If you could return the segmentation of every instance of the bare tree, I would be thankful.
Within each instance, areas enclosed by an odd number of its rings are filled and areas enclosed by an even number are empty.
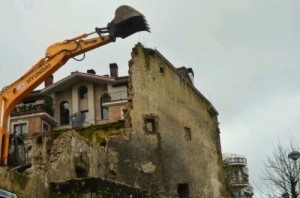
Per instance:
[[[296,160],[300,157],[300,153],[296,150],[299,150],[291,140],[290,148],[284,148],[280,142],[275,146],[273,154],[269,157],[267,159],[266,163],[265,163],[263,179],[265,180],[266,185],[271,191],[266,192],[266,189],[263,190],[265,195],[268,197],[276,197],[293,198],[297,198],[300,191],[300,185],[299,178],[300,170],[299,172],[300,165],[299,167],[300,159]]]

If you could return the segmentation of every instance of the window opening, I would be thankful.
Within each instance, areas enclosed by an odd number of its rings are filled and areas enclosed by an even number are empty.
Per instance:
[[[43,142],[43,140],[41,136],[39,136],[36,140],[36,145],[40,147],[42,146]]]
[[[101,97],[100,99],[101,109],[101,119],[104,120],[108,120],[109,118],[109,111],[108,107],[103,105],[103,104],[111,101],[111,97],[108,93],[104,93]]]
[[[14,124],[13,129],[14,127],[14,133],[17,135],[28,134],[28,130],[27,123],[21,123],[19,124]]]
[[[160,68],[160,73],[164,74],[164,69],[161,65]]]
[[[155,118],[151,116],[149,118],[148,116],[144,118],[144,128],[145,132],[149,134],[153,134],[157,132],[157,123]]]
[[[178,184],[177,189],[178,197],[181,198],[188,198],[189,196],[189,185],[186,183],[181,183],[183,184]]]
[[[191,132],[190,128],[186,127],[184,127],[185,135],[184,133],[185,138],[186,139],[184,140],[191,141]]]
[[[81,111],[81,118],[82,122],[88,122],[89,116],[89,112],[87,111]]]
[[[87,99],[88,97],[88,90],[86,86],[80,86],[79,89],[79,98],[82,99]]]
[[[102,119],[104,120],[108,120],[109,118],[109,114],[108,107],[103,107],[102,110]]]
[[[87,167],[79,166],[81,165],[76,165],[75,168],[76,176],[79,178],[83,178],[88,176],[88,172],[86,168]]]
[[[61,103],[60,106],[60,124],[63,125],[69,124],[69,103],[65,101]]]

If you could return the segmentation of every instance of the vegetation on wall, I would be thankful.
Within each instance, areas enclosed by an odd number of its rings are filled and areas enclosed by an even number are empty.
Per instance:
[[[47,113],[51,116],[53,117],[54,113],[53,108],[53,100],[51,96],[49,95],[44,95],[44,105],[43,107],[46,113]]]
[[[26,187],[29,181],[29,177],[27,175],[19,173],[15,171],[11,171],[12,175],[12,179],[13,183],[17,185],[22,189],[24,190]]]
[[[119,122],[110,123],[99,125],[95,125],[87,127],[79,128],[74,129],[78,134],[87,139],[100,146],[106,142],[105,138],[116,135],[121,135],[123,131],[124,127],[124,121],[117,121]],[[59,129],[61,130],[53,131],[51,132],[51,136],[53,140],[57,138],[60,134],[72,130],[70,129]]]
[[[87,139],[88,139],[94,143],[99,146],[102,146],[106,144],[106,138],[111,136],[120,135],[122,134],[124,126],[124,122],[117,122],[113,123],[110,123],[102,125],[97,125],[84,128],[80,128],[76,129],[76,132],[80,133],[78,134]]]

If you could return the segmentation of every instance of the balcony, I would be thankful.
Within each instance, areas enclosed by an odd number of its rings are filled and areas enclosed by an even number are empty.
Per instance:
[[[223,160],[226,164],[227,162],[227,165],[241,165],[245,166],[247,165],[247,161],[245,157],[241,155],[235,154],[223,154]]]
[[[249,176],[249,171],[247,167],[245,166],[243,167],[242,168],[242,173],[247,176]]]
[[[26,115],[40,113],[44,112],[52,116],[53,116],[53,112],[51,108],[47,108],[45,104],[43,103],[39,104],[35,103],[31,103],[29,104],[25,104],[17,105],[14,109],[10,115],[11,115],[11,117],[21,116]]]
[[[247,186],[249,187],[244,188],[244,193],[248,196],[253,196],[254,192],[254,191],[252,186]]]
[[[245,187],[249,186],[249,181],[247,176],[235,176],[231,178],[229,183],[230,183],[231,186],[236,186]]]
[[[107,92],[102,95],[106,97],[103,97],[102,101],[102,105],[104,106],[108,106],[116,104],[121,103],[127,102],[128,97],[127,93],[127,89],[123,90],[122,90],[111,92]]]

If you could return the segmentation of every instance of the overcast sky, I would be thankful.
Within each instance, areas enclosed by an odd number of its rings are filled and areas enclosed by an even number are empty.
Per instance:
[[[123,40],[119,39],[114,43],[87,53],[84,61],[78,62],[71,60],[53,76],[56,81],[76,70],[83,71],[93,68],[99,74],[109,74],[108,64],[115,62],[119,65],[120,75],[128,75],[128,62],[132,48],[139,41],[146,47],[158,49],[175,67],[192,67],[195,74],[195,85],[213,104],[218,111],[221,133],[222,149],[224,153],[238,153],[247,157],[251,184],[260,186],[263,163],[273,150],[273,145],[281,141],[284,145],[288,143],[290,136],[295,137],[297,142],[300,142],[300,81],[299,77],[300,69],[300,0],[167,0],[163,1],[155,0],[150,1],[140,0],[55,0],[48,1],[34,0],[10,0],[1,2],[0,13],[1,30],[0,35],[0,87],[10,84],[18,78],[42,57],[47,47],[51,44],[83,34],[94,31],[94,27],[104,27],[112,20],[116,8],[124,4],[130,5],[145,15],[151,28],[151,33],[144,32],[136,34]]]

